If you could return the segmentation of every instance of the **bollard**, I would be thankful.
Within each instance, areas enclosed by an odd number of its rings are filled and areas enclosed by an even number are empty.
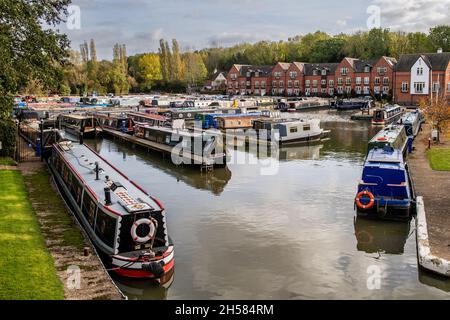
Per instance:
[[[431,137],[429,137],[428,142],[428,149],[431,149]]]

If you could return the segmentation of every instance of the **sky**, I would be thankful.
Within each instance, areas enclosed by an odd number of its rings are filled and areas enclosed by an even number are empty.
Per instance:
[[[98,59],[111,59],[114,43],[126,43],[128,55],[158,50],[160,38],[170,39],[176,38],[183,50],[189,50],[215,46],[229,46],[244,42],[255,42],[261,40],[286,40],[290,37],[320,30],[334,35],[341,32],[350,33],[360,30],[367,30],[374,26],[405,31],[427,31],[430,27],[440,24],[450,24],[450,0],[301,0],[72,0],[73,7],[69,8],[68,22],[59,27],[60,31],[68,34],[73,49],[78,49],[83,40],[95,39]]]

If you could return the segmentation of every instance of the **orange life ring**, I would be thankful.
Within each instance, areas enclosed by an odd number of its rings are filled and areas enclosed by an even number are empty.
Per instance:
[[[375,200],[373,195],[370,191],[366,190],[365,190],[358,193],[355,199],[355,201],[358,207],[362,209],[367,209],[371,208],[374,204]],[[360,201],[363,196],[368,196],[370,200],[368,204],[365,205],[360,202],[362,201]]]

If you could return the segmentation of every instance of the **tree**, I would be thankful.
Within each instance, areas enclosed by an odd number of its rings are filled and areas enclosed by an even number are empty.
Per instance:
[[[450,25],[441,25],[430,29],[429,35],[429,39],[434,51],[438,50],[436,49],[441,49],[445,52],[450,51]]]
[[[90,61],[95,62],[93,63],[97,62],[96,48],[95,44],[94,39],[91,39],[90,44]]]
[[[185,80],[189,85],[194,86],[199,84],[203,82],[206,78],[207,74],[207,70],[205,65],[199,53],[192,52],[186,52],[183,59],[184,60],[185,70]]]
[[[340,62],[345,56],[343,51],[344,45],[345,47],[346,41],[342,38],[333,37],[329,39],[316,41],[313,46],[309,61],[317,63],[332,62]]]
[[[0,140],[2,144],[1,155],[11,155],[13,151],[15,142],[14,131],[14,124],[11,118],[13,102],[13,96],[22,88],[26,87],[31,79],[38,81],[46,88],[58,86],[61,74],[60,66],[65,64],[67,60],[69,42],[66,36],[47,26],[55,27],[62,22],[67,13],[67,6],[71,0],[42,0],[38,1],[22,0],[1,0],[0,5],[0,120]]]
[[[139,67],[139,74],[143,81],[143,85],[140,89],[150,90],[155,82],[162,79],[160,59],[159,55],[155,54],[145,54],[141,56],[138,63]],[[181,64],[181,59],[180,62]]]
[[[165,82],[169,81],[170,77],[170,51],[167,43],[164,39],[160,39],[160,49],[159,49],[161,68],[162,78],[164,82]]]
[[[432,128],[437,129],[438,133],[438,141],[440,141],[440,133],[445,132],[447,125],[450,120],[450,107],[445,96],[444,91],[442,93],[431,99],[422,99],[420,102],[420,107],[423,111],[427,121],[431,124]]]
[[[172,81],[178,81],[182,79],[182,72],[181,74],[182,68],[182,59],[181,61],[180,51],[178,43],[176,39],[172,39],[172,49],[171,70],[171,77],[170,77]]]

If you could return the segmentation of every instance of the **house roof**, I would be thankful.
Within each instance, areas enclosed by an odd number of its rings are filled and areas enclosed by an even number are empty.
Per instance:
[[[259,72],[259,74],[263,76],[272,74],[271,73],[273,68],[273,66],[267,65],[244,65],[246,66],[242,66],[239,71],[241,76],[246,76],[246,73],[249,72],[253,73],[254,72]]]
[[[353,63],[353,67],[355,72],[364,72],[364,68],[367,66],[372,67],[377,63],[378,59],[374,59],[364,60],[355,59],[355,60]]]
[[[224,74],[222,75],[226,78],[228,73],[224,71],[218,71],[214,73],[211,76],[211,78],[213,81],[217,79],[217,78],[220,74]]]
[[[320,71],[324,69],[329,70],[329,73],[327,74],[334,74],[335,71],[339,63],[307,63],[303,65],[305,66],[304,71],[305,75],[313,75],[313,70],[320,70]]]
[[[288,70],[291,64],[291,63],[282,62],[278,62],[278,66],[279,65],[281,66],[283,70]]]
[[[434,53],[412,54],[407,54],[401,55],[399,60],[396,66],[395,70],[401,72],[409,72],[416,61],[421,57],[428,66],[435,70],[445,71],[450,61],[450,52],[445,52],[443,53]]]

